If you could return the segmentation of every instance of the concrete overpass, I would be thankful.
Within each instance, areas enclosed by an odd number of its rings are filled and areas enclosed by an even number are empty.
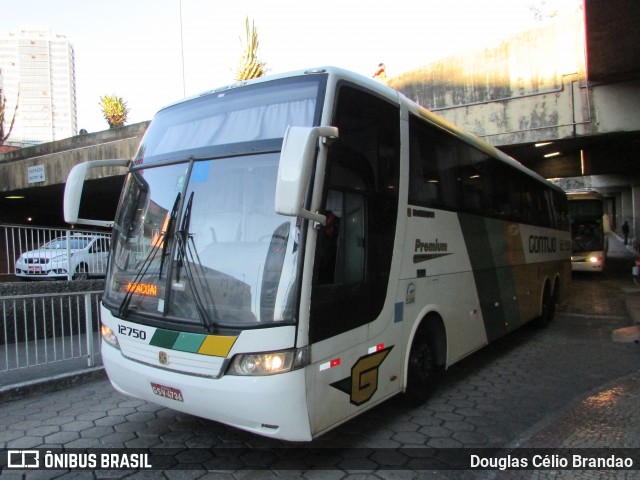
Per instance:
[[[70,169],[76,164],[89,160],[112,158],[132,158],[149,121],[92,134],[80,135],[66,139],[8,152],[0,154],[0,223],[26,224],[31,223],[42,226],[64,226],[62,203],[65,182]],[[92,206],[92,213],[81,212],[81,216],[87,215],[92,218],[113,219],[124,176],[123,169],[112,168],[93,170],[84,189],[93,200],[82,207]]]
[[[635,0],[586,0],[584,11],[571,16],[557,18],[539,29],[523,33],[499,44],[443,60],[389,80],[391,86],[457,125],[481,137],[510,154],[546,178],[561,178],[560,184],[566,188],[595,188],[610,197],[610,216],[620,226],[623,220],[631,221],[640,217],[640,163],[637,157],[640,138],[640,34],[636,26],[640,20],[640,3]],[[636,237],[640,239],[640,224],[635,220]]]
[[[636,238],[640,238],[640,198],[640,164],[636,153],[640,144],[640,58],[640,3],[636,0],[586,0],[585,11],[569,17],[557,18],[548,25],[474,52],[443,60],[389,80],[390,85],[456,124],[486,139],[547,178],[561,178],[564,187],[595,187],[610,197],[610,216],[620,226],[623,220],[633,221]],[[0,222],[24,224],[28,216],[38,225],[62,225],[62,194],[67,173],[74,164],[91,159],[132,157],[140,138],[147,127],[146,123],[81,136],[0,155]],[[101,218],[112,218],[122,182],[121,172],[111,171],[108,176],[88,182],[87,188],[101,200],[91,203]],[[29,171],[43,164],[44,181],[29,182]],[[31,179],[39,180],[37,171]]]

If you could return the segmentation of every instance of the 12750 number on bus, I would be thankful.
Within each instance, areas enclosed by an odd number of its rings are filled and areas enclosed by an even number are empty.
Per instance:
[[[133,338],[144,340],[146,339],[146,332],[143,330],[130,327],[120,324],[118,324],[118,334],[129,336]]]

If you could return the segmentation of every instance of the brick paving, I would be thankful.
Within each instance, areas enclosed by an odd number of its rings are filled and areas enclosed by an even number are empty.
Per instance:
[[[559,311],[555,322],[545,329],[525,327],[487,347],[449,369],[433,396],[419,408],[407,405],[399,396],[373,409],[308,444],[292,444],[265,438],[117,394],[104,377],[55,392],[35,393],[0,405],[0,446],[5,449],[56,448],[150,448],[153,453],[164,452],[165,471],[41,470],[27,472],[27,478],[178,478],[260,479],[281,478],[331,479],[498,478],[640,478],[640,470],[606,471],[547,470],[475,471],[436,470],[439,460],[424,459],[438,449],[573,448],[626,448],[640,450],[640,347],[634,342],[612,341],[613,331],[633,324],[624,298],[637,293],[627,272],[628,254],[619,250],[610,261],[611,273],[601,276],[575,276],[568,303]],[[2,478],[21,478],[24,472],[4,470]]]

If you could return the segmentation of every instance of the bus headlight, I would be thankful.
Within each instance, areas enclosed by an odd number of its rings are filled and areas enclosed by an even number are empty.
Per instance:
[[[309,362],[309,352],[308,348],[272,352],[241,354],[234,356],[227,371],[227,375],[250,376],[261,376],[278,374],[288,372],[306,366]]]
[[[590,256],[588,259],[589,262],[592,263],[597,263],[601,261],[600,257],[596,256]]]
[[[101,335],[104,341],[115,348],[120,350],[119,343],[115,334],[111,328],[101,323]]]

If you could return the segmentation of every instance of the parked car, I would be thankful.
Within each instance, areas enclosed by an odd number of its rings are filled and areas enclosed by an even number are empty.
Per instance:
[[[49,242],[37,249],[22,253],[15,264],[15,276],[25,279],[44,279],[67,278],[68,272],[72,273],[72,279],[85,279],[91,276],[104,276],[106,270],[110,241],[107,236],[75,234],[70,236],[61,236]]]

